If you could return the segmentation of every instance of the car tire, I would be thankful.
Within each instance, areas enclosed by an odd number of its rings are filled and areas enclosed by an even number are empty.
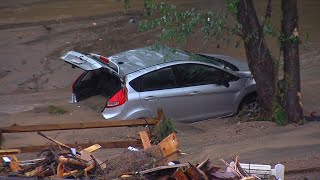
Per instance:
[[[252,96],[254,97],[251,97],[244,99],[240,106],[238,113],[238,116],[243,117],[248,117],[250,118],[258,116],[258,115],[260,111],[260,107],[256,96]]]

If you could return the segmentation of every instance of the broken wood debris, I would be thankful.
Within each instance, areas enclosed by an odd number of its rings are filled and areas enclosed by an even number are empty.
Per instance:
[[[103,162],[96,157],[91,153],[101,148],[100,144],[95,144],[81,150],[77,150],[78,153],[74,153],[64,144],[49,137],[41,133],[39,133],[60,147],[50,146],[43,150],[40,154],[43,158],[25,161],[20,161],[13,155],[5,155],[0,158],[6,157],[10,160],[9,165],[4,162],[0,163],[1,169],[6,169],[1,175],[38,178],[76,178],[99,179],[129,178],[134,179],[158,179],[195,180],[209,180],[213,179],[220,180],[234,179],[243,180],[257,180],[261,178],[248,170],[248,165],[239,163],[238,157],[233,158],[233,162],[229,164],[225,161],[220,159],[228,167],[224,170],[218,166],[212,165],[211,161],[208,159],[198,164],[173,162],[168,165],[168,159],[175,153],[179,152],[179,142],[176,133],[172,133],[157,145],[146,146],[138,151],[127,151],[127,153],[139,154],[144,153],[146,157],[150,156],[152,161],[157,160],[151,164],[150,159],[146,161],[139,158],[144,156],[135,155],[131,156],[138,159],[129,159],[123,154],[118,157],[120,163],[124,163],[122,157],[128,161],[124,164],[120,164],[124,169],[120,170],[119,164],[113,164],[114,160]],[[273,170],[265,165],[252,165],[256,173],[260,169],[270,169],[270,176]],[[144,134],[142,138],[149,139],[148,135]],[[142,169],[137,172],[136,169]],[[131,165],[129,161],[133,161]],[[278,172],[279,168],[275,171]],[[281,178],[284,179],[282,174]]]
[[[97,144],[102,147],[101,148],[101,149],[116,148],[127,148],[128,146],[141,147],[142,147],[141,141],[139,140],[127,140],[125,141],[118,141],[102,142],[88,143],[84,143],[66,144],[66,145],[70,147],[75,147],[79,149],[91,146],[95,144]],[[14,147],[14,149],[18,149],[22,152],[20,153],[28,153],[39,152],[48,147],[47,145],[40,145],[38,146],[30,146]]]
[[[157,138],[158,143],[151,144],[152,135],[156,132],[141,131],[139,133],[141,140],[139,146],[131,147],[119,156],[103,162],[91,153],[107,145],[102,143],[88,144],[81,144],[71,145],[60,142],[40,132],[38,134],[54,143],[54,145],[44,146],[36,146],[43,149],[40,153],[41,158],[25,161],[20,161],[12,154],[22,152],[26,149],[21,149],[1,150],[0,157],[0,176],[30,177],[33,178],[63,178],[86,179],[114,179],[118,178],[145,179],[157,179],[196,180],[209,180],[213,179],[220,180],[232,179],[241,180],[257,180],[261,177],[270,176],[274,176],[278,179],[284,180],[284,165],[276,165],[275,169],[271,169],[269,165],[240,164],[238,157],[233,158],[233,162],[228,163],[222,159],[220,160],[227,166],[225,171],[221,167],[213,165],[209,159],[198,164],[186,163],[181,164],[177,160],[180,153],[180,146],[177,134],[174,130],[169,121],[164,121],[163,114],[159,113],[160,120],[156,125],[156,130],[166,126],[170,127],[165,137],[159,136],[162,139]],[[20,128],[7,129],[3,132],[20,132]],[[64,129],[74,128],[73,124]],[[41,128],[33,126],[32,130]],[[51,127],[45,130],[50,130],[55,129]],[[133,144],[126,144],[125,148]],[[134,152],[129,150],[134,148]],[[141,146],[143,149],[136,148]],[[128,123],[119,123],[123,125]]]
[[[17,154],[21,153],[21,150],[17,148],[12,148],[14,149],[0,150],[0,155],[4,155],[4,154],[8,155],[9,154]]]
[[[1,175],[22,177],[30,177],[43,178],[47,177],[52,178],[92,178],[103,169],[101,167],[102,161],[95,157],[91,153],[101,148],[100,144],[95,144],[84,149],[80,151],[76,149],[75,154],[70,147],[62,143],[39,132],[38,134],[55,143],[58,146],[49,146],[45,149],[43,149],[39,155],[45,157],[32,160],[24,161],[20,161],[13,155],[6,154],[1,156],[1,159],[5,159],[6,162],[0,164],[1,169],[8,169],[4,172],[0,172]]]

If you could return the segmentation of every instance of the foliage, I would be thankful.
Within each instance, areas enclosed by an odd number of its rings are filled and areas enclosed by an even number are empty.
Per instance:
[[[282,126],[287,124],[288,123],[287,120],[285,109],[278,103],[276,102],[278,101],[274,101],[273,108],[273,119],[276,124]]]
[[[286,41],[300,42],[297,29],[290,37],[285,37],[281,31],[273,25],[270,19],[271,15],[271,6],[269,0],[264,17],[260,18],[260,22],[262,31],[260,33],[258,29],[245,37],[242,32],[243,28],[241,24],[237,21],[238,15],[238,7],[240,0],[225,0],[226,7],[228,11],[206,11],[197,9],[181,10],[174,5],[162,2],[159,3],[151,2],[147,5],[150,12],[144,21],[139,26],[140,31],[146,31],[152,29],[160,29],[162,30],[159,36],[160,41],[164,44],[168,42],[176,42],[179,46],[184,45],[192,34],[199,32],[204,35],[204,43],[206,43],[213,38],[217,43],[221,40],[225,41],[229,44],[231,35],[236,35],[240,37],[238,41],[236,41],[236,47],[240,46],[240,40],[245,42],[252,39],[264,39],[268,36],[277,39],[281,52],[282,48],[282,44]],[[287,122],[282,96],[281,95],[285,92],[280,92],[284,89],[278,89],[276,94],[272,97],[273,101],[273,119],[277,124],[282,125],[286,124]],[[274,75],[275,82],[278,82],[278,75],[281,53],[278,59],[272,57],[273,67],[276,71]]]
[[[204,43],[207,43],[211,38],[216,41],[223,40],[229,43],[231,35],[238,35],[241,39],[235,42],[238,48],[240,44],[240,40],[248,41],[251,38],[257,38],[261,35],[257,32],[255,32],[244,39],[242,32],[242,25],[239,23],[234,21],[238,13],[237,10],[237,5],[240,0],[224,0],[228,11],[221,10],[216,12],[212,11],[205,11],[193,8],[188,10],[180,11],[175,5],[162,2],[156,3],[151,0],[145,0],[145,7],[148,11],[147,16],[148,18],[141,23],[139,27],[140,32],[161,27],[162,29],[159,39],[162,41],[173,40],[179,45],[185,44],[190,36],[191,35],[196,32],[202,32],[204,35]],[[269,16],[265,16],[262,20],[262,36],[269,36],[279,39],[279,44],[284,40],[281,31],[272,24]],[[228,22],[234,22],[231,24]],[[294,40],[294,37],[290,38]]]
[[[160,123],[155,126],[151,134],[151,140],[153,144],[157,144],[163,140],[166,137],[172,133],[176,131],[176,129],[171,119],[166,117],[162,117],[164,118],[160,121]]]
[[[146,16],[150,16],[151,14],[151,8],[153,1],[154,0],[144,0],[144,4],[145,14]],[[124,10],[126,14],[129,10],[130,6],[130,1],[132,0],[124,0]]]
[[[68,112],[68,111],[64,109],[61,107],[56,106],[52,105],[49,105],[48,108],[48,112],[51,114],[64,114]]]
[[[239,2],[239,0],[225,0],[226,5],[228,10],[231,14],[236,15],[238,14],[237,6]]]
[[[125,13],[127,13],[130,7],[130,0],[124,0],[124,9]]]
[[[152,12],[152,10],[153,0],[144,0],[145,15],[147,16],[151,16]]]
[[[147,19],[141,23],[139,28],[141,31],[145,31],[159,27],[162,27],[162,31],[159,37],[161,41],[162,40],[174,40],[180,45],[184,44],[190,36],[192,34],[196,31],[204,33],[204,42],[208,42],[210,38],[214,38],[217,40],[223,39],[225,40],[229,40],[231,34],[236,34],[240,35],[240,31],[241,26],[230,27],[227,23],[228,18],[228,14],[224,12],[203,11],[195,9],[194,8],[189,10],[183,11],[179,11],[175,5],[164,3],[152,3],[150,6],[152,18]]]

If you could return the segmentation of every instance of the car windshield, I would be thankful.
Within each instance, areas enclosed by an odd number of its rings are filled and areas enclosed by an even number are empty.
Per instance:
[[[202,55],[204,54],[196,54],[202,58],[199,58],[199,61],[208,62],[206,63],[211,63],[224,68],[230,70],[235,71],[239,71],[239,69],[234,65],[228,62],[218,58],[210,56]]]

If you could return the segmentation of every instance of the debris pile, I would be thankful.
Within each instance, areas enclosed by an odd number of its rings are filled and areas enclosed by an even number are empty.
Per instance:
[[[228,179],[251,180],[255,180],[272,175],[272,171],[271,166],[265,165],[246,165],[240,164],[237,157],[233,159],[234,161],[230,164],[221,159],[226,166],[226,170],[212,164],[209,159],[199,164],[183,163],[176,161],[179,153],[179,142],[177,138],[176,133],[172,133],[164,139],[157,145],[151,145],[146,130],[139,133],[145,149],[139,149],[131,147],[118,156],[103,162],[94,156],[92,152],[102,147],[98,144],[93,145],[80,151],[70,147],[47,136],[40,132],[38,133],[54,142],[60,146],[51,146],[45,149],[39,154],[40,158],[26,161],[20,161],[13,155],[6,155],[1,157],[2,161],[0,164],[0,176],[7,176],[41,178],[49,177],[50,178],[77,178],[100,179],[114,179],[118,178],[133,179],[175,179],[179,180],[202,179],[206,180],[213,179],[217,179],[224,180]],[[280,167],[281,172],[284,173],[284,167]],[[277,175],[283,179],[283,174]]]
[[[103,167],[103,163],[93,155],[90,153],[100,148],[101,146],[97,144],[84,149],[79,152],[79,151],[73,148],[70,148],[65,145],[64,144],[52,139],[60,146],[50,146],[39,153],[39,158],[31,160],[24,161],[20,161],[13,155],[2,155],[0,165],[2,171],[0,171],[0,175],[5,176],[30,177],[44,178],[45,177],[66,178],[91,177],[93,178]],[[39,132],[39,134],[45,135]]]
[[[284,166],[280,164],[276,165],[275,169],[271,169],[271,166],[267,165],[243,164],[238,162],[238,157],[233,158],[233,162],[229,164],[221,158],[221,160],[226,166],[225,170],[218,166],[212,165],[209,159],[199,164],[185,163],[181,163],[177,161],[180,154],[179,140],[172,123],[168,119],[161,117],[159,123],[155,127],[146,131],[139,132],[142,145],[142,149],[130,146],[120,155],[106,161],[102,161],[91,153],[101,148],[98,143],[83,149],[76,149],[45,135],[40,131],[38,134],[54,143],[41,151],[38,159],[23,161],[19,161],[14,154],[20,152],[20,149],[0,150],[0,176],[43,178],[102,179],[160,179],[167,180],[171,179],[182,180],[205,179],[203,180],[215,179],[226,180],[226,179],[249,180],[254,180],[272,176],[284,180]]]

